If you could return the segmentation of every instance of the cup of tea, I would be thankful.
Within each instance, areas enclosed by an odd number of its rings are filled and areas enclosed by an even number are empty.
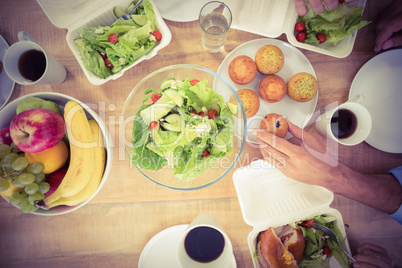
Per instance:
[[[199,22],[201,29],[201,37],[203,46],[207,51],[212,52],[218,52],[222,48],[223,48],[226,41],[226,37],[232,22],[232,14],[230,9],[225,3],[217,1],[213,1],[206,4],[201,8],[199,16]]]
[[[321,135],[327,136],[343,145],[352,146],[360,143],[366,139],[370,133],[372,125],[371,115],[365,107],[357,101],[362,97],[358,96],[354,100],[350,100],[334,108],[332,108],[319,116],[316,121],[316,128]]]
[[[28,33],[21,31],[18,35],[19,42],[15,43],[9,47],[5,53],[3,61],[4,68],[8,76],[14,81],[22,85],[47,84],[60,84],[66,79],[66,69],[52,56],[41,47],[35,41]]]
[[[177,259],[180,266],[179,267],[185,268],[190,267],[199,268],[218,267],[225,268],[230,266],[234,258],[231,241],[224,231],[221,225],[215,216],[211,214],[201,214],[195,218],[191,224],[187,227],[183,235],[179,241],[177,251]]]

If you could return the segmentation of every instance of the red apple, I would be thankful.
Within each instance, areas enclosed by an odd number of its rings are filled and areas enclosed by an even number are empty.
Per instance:
[[[66,167],[62,169],[60,169],[48,175],[46,182],[49,183],[50,187],[49,191],[45,193],[45,198],[49,196],[54,192],[56,191],[63,179],[67,171]]]
[[[10,134],[10,128],[8,127],[6,127],[0,130],[0,144],[5,144],[9,145],[13,142],[12,141]]]
[[[15,116],[10,125],[10,134],[13,141],[20,150],[29,153],[38,153],[54,147],[64,136],[66,131],[64,120],[58,113],[47,109],[40,108],[36,108],[23,111],[16,116]]]

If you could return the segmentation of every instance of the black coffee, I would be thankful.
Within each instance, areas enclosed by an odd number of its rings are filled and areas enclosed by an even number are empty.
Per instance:
[[[225,245],[225,241],[223,236],[220,232],[213,228],[207,227],[196,227],[188,233],[185,239],[184,243],[187,254],[195,261],[205,263],[210,262],[216,260],[220,256],[223,251]]]
[[[41,51],[32,49],[25,52],[21,55],[19,59],[18,64],[19,71],[24,78],[29,80],[34,81],[38,80],[44,74],[46,67],[46,59],[44,53]]]
[[[335,137],[339,139],[345,139],[349,137],[356,131],[357,125],[357,120],[356,115],[352,112],[346,109],[339,109],[339,110],[335,112],[331,120],[331,130]]]

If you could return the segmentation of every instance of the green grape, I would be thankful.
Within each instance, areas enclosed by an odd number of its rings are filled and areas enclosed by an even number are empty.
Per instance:
[[[18,188],[20,187],[24,187],[24,186],[20,180],[18,175],[16,175],[12,177],[11,180],[11,184],[16,187]]]
[[[19,157],[18,156],[16,153],[11,153],[6,155],[1,159],[0,164],[0,166],[5,169],[10,169],[13,162],[15,160]]]
[[[23,199],[27,198],[28,195],[24,192],[14,192],[11,196],[9,201],[10,201],[11,204],[18,206],[20,205]]]
[[[5,144],[0,144],[0,158],[2,158],[6,155],[10,154],[11,153],[11,149],[9,145]]]
[[[34,202],[38,200],[42,200],[44,197],[45,196],[39,193],[34,193],[36,194],[32,194],[28,196],[28,200],[31,205],[34,205]]]
[[[30,213],[34,208],[34,206],[33,205],[29,203],[28,198],[24,198],[21,202],[20,209],[21,207],[22,212],[26,213]]]
[[[11,166],[14,170],[18,171],[22,171],[23,170],[28,166],[29,162],[28,158],[24,157],[25,156],[21,156],[19,157],[13,161]]]
[[[31,184],[26,185],[24,189],[26,193],[30,195],[34,194],[38,192],[39,188],[38,184],[34,183],[29,183]]]
[[[42,173],[35,174],[35,181],[37,184],[41,183],[44,179],[45,178],[45,174],[41,172]]]
[[[46,182],[43,182],[39,183],[39,193],[44,194],[48,192],[50,188],[50,184]]]
[[[41,173],[44,169],[44,165],[43,164],[39,162],[35,162],[35,163],[30,164],[27,169],[28,172],[33,174],[37,174]]]
[[[10,184],[8,180],[6,179],[1,179],[0,177],[0,192],[6,191],[10,186]]]
[[[14,142],[13,141],[10,145],[11,151],[15,153],[18,153],[22,151],[16,146]]]
[[[21,173],[18,177],[21,183],[25,186],[34,182],[35,180],[35,176],[33,174],[29,173]]]

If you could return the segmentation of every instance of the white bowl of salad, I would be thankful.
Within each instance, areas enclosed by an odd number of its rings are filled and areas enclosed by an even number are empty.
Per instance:
[[[240,104],[240,99],[231,85],[214,72],[202,67],[191,65],[173,65],[158,70],[150,74],[137,84],[129,95],[123,108],[120,131],[126,154],[129,160],[144,176],[158,185],[177,190],[195,190],[209,186],[223,178],[232,170],[242,153],[245,144],[246,120],[240,124],[242,136],[238,137],[234,135],[234,116],[242,112],[242,118],[246,118],[243,106],[235,106],[229,103],[230,96],[235,95]]]

